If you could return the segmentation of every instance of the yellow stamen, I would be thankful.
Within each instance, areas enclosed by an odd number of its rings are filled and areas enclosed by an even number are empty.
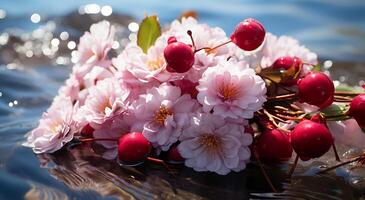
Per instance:
[[[148,70],[153,71],[160,69],[163,65],[164,63],[164,59],[160,58],[155,59],[157,60],[151,60],[147,61],[147,66]]]
[[[221,97],[224,101],[229,100],[234,100],[238,98],[240,94],[240,91],[238,87],[232,83],[228,83],[230,84],[222,84],[218,89],[218,91],[221,96]]]
[[[214,152],[218,150],[220,147],[220,141],[218,137],[214,135],[210,134],[205,134],[199,137],[199,143],[206,149],[210,152]]]
[[[159,110],[156,113],[154,117],[154,120],[159,123],[163,125],[168,116],[171,116],[172,114],[172,112],[168,110],[165,106],[161,106]]]
[[[112,106],[107,99],[104,103],[103,101],[103,104],[100,105],[99,110],[100,112],[104,113],[106,109],[107,108],[111,109],[112,107]]]

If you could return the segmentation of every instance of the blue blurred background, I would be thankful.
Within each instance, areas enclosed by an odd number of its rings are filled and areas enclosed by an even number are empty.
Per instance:
[[[227,0],[223,1],[215,0],[186,0],[182,1],[172,0],[147,0],[143,1],[133,0],[117,0],[113,1],[101,0],[97,1],[83,0],[46,1],[42,0],[2,0],[0,4],[0,9],[6,12],[6,18],[19,18],[30,17],[32,13],[39,13],[42,18],[66,15],[72,11],[77,10],[84,5],[96,3],[101,7],[108,5],[112,7],[112,12],[127,14],[139,20],[146,14],[158,14],[162,23],[167,23],[175,18],[181,13],[186,10],[194,10],[198,12],[201,21],[208,23],[211,25],[223,27],[229,34],[237,23],[241,20],[248,17],[253,17],[258,19],[263,22],[268,31],[280,35],[284,34],[292,36],[298,39],[305,45],[314,51],[319,53],[321,58],[351,61],[365,61],[365,1],[361,0],[279,0],[272,1],[268,0]],[[0,20],[0,31],[10,27],[20,27],[23,25],[17,20],[11,20]]]

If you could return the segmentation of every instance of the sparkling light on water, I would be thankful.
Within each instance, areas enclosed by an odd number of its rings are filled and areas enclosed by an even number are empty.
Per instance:
[[[1,9],[0,10],[0,19],[4,19],[6,16],[6,11]]]
[[[135,22],[131,22],[128,26],[128,29],[132,32],[137,32],[139,28],[139,24]]]
[[[66,40],[70,37],[69,36],[68,32],[64,31],[60,33],[60,39],[62,40]]]
[[[104,16],[110,16],[112,14],[113,10],[111,6],[107,5],[105,7],[104,5],[101,9],[101,14]]]
[[[67,47],[71,50],[75,48],[76,48],[76,43],[73,41],[69,41],[67,45]]]
[[[37,13],[33,13],[30,18],[30,20],[34,23],[39,23],[41,19],[41,16]]]

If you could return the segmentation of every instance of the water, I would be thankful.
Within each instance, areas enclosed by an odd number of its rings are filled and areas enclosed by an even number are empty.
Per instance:
[[[280,188],[285,192],[278,194],[270,193],[270,190],[254,162],[244,172],[231,174],[224,177],[207,173],[196,173],[186,168],[179,169],[179,175],[175,177],[159,166],[151,164],[147,167],[121,168],[114,162],[103,160],[97,153],[99,149],[95,146],[74,146],[52,155],[34,155],[31,150],[21,146],[25,134],[35,126],[42,113],[46,110],[60,86],[67,77],[70,71],[68,41],[75,41],[88,27],[90,23],[101,18],[100,16],[79,16],[76,11],[80,6],[95,1],[50,1],[34,0],[24,1],[18,0],[4,1],[0,2],[0,9],[6,11],[6,17],[0,21],[0,199],[134,199],[150,199],[154,198],[173,199],[265,199],[280,199],[284,198],[301,199],[354,199],[365,198],[365,173],[363,168],[351,172],[341,169],[327,175],[313,175],[320,165],[334,163],[332,153],[313,163],[301,163],[292,180],[286,179],[286,173],[289,166],[285,164],[278,166],[267,166],[268,173],[273,179],[276,187]],[[199,14],[201,21],[223,27],[229,34],[237,22],[246,17],[254,17],[263,22],[269,31],[279,35],[286,34],[297,38],[308,47],[319,54],[322,61],[329,59],[334,63],[332,68],[334,77],[356,85],[364,79],[365,47],[365,2],[357,0],[266,1],[241,1],[237,0],[215,1],[204,0],[200,1],[186,0],[182,3],[178,1],[127,1],[97,1],[101,5],[112,5],[113,13],[110,19],[124,26],[119,33],[120,41],[129,34],[125,27],[130,21],[138,21],[147,13],[157,13],[163,23],[167,23],[177,17],[182,11],[190,9],[196,10]],[[59,50],[50,48],[47,56],[35,45],[48,42],[65,30],[70,34],[67,41],[60,40]],[[40,25],[46,32],[39,38],[30,37]],[[42,21],[37,24],[30,22],[30,16],[34,13],[39,13]],[[12,34],[7,38],[3,34],[8,32]],[[23,43],[32,40],[32,45]],[[53,33],[48,39],[46,33]],[[7,39],[6,44],[1,42]]]

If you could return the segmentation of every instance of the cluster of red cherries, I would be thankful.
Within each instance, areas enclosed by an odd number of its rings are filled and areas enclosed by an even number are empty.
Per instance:
[[[326,118],[319,114],[318,114],[299,120],[293,129],[287,132],[274,125],[268,116],[260,116],[258,123],[259,127],[263,127],[258,135],[258,128],[253,129],[250,125],[245,129],[250,132],[255,136],[252,148],[258,159],[271,162],[282,161],[287,161],[292,157],[293,149],[301,160],[307,160],[320,157],[328,151],[334,144],[334,139],[326,124]],[[326,74],[316,71],[312,71],[303,77],[299,75],[304,64],[300,58],[286,56],[277,59],[270,69],[279,70],[293,70],[296,75],[288,79],[283,79],[279,84],[283,87],[289,87],[295,90],[295,93],[286,93],[274,96],[268,97],[268,101],[264,106],[264,108],[271,105],[271,99],[287,101],[297,101],[302,102],[319,107],[319,109],[324,109],[332,105],[335,100],[335,88],[333,82]],[[150,142],[140,133],[135,132],[123,135],[118,141],[118,158],[121,163],[129,165],[137,165],[149,159],[153,148]],[[175,37],[169,37],[167,46],[164,51],[164,57],[167,64],[167,71],[174,73],[185,73],[193,66],[195,53],[203,49],[195,49],[194,42],[191,36],[193,45],[186,44],[178,41]],[[203,50],[210,51],[231,42],[235,44],[243,50],[248,51],[255,50],[263,44],[266,32],[262,24],[256,20],[252,19],[246,19],[238,24],[229,41],[221,45]],[[365,94],[359,94],[350,101],[349,105],[349,109],[346,115],[353,117],[361,127],[365,127]],[[165,153],[164,160],[170,163],[180,163],[184,161],[175,145],[169,151]],[[175,82],[175,84],[180,84],[185,86],[181,88],[186,92],[196,96],[195,86],[191,83],[183,82]],[[90,136],[93,130],[88,126],[82,130],[82,135]],[[187,34],[191,35],[191,30]]]

